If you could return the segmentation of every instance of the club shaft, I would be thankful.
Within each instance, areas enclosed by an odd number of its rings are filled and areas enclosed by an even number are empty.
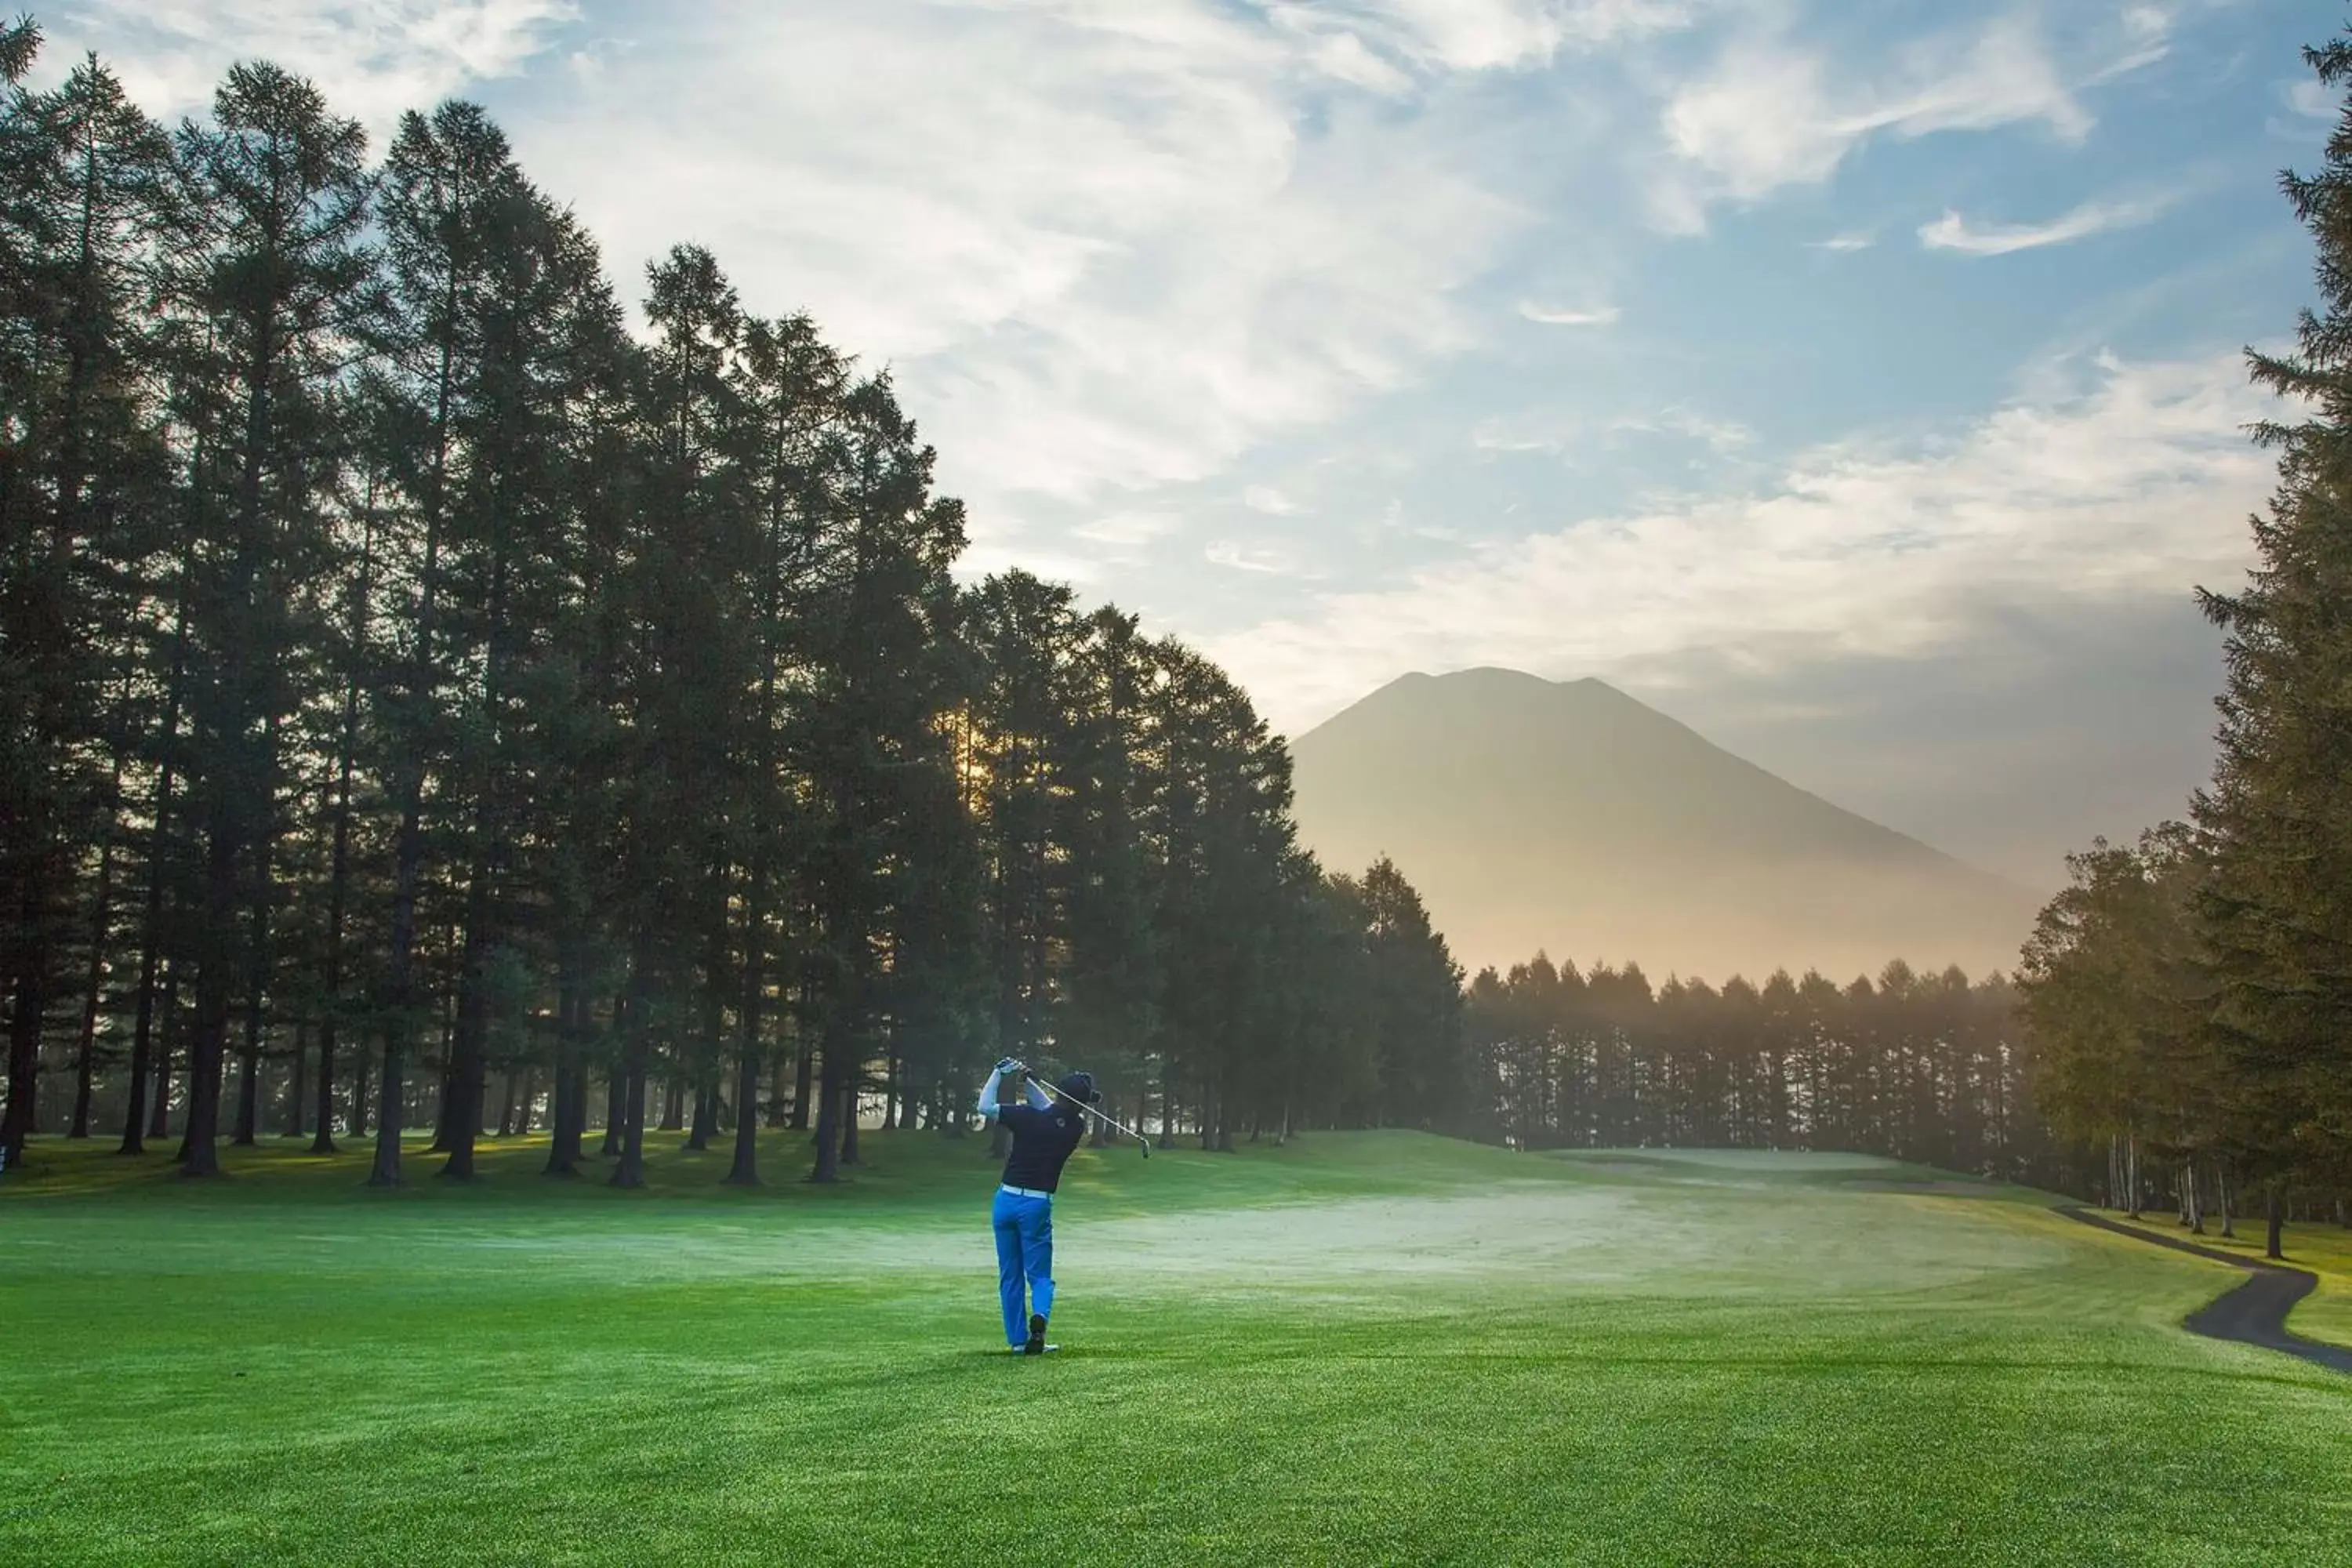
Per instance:
[[[1065,1093],[1055,1085],[1038,1078],[1034,1074],[1024,1074],[1034,1083],[1045,1089],[1048,1093],[1094,1117],[1110,1128],[1139,1142],[1143,1142],[1143,1136],[1093,1107]]]

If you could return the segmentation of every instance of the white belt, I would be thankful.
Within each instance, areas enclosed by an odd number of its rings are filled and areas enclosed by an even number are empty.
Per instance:
[[[1051,1200],[1054,1194],[1050,1192],[1030,1189],[1002,1184],[999,1191],[1019,1196]]]

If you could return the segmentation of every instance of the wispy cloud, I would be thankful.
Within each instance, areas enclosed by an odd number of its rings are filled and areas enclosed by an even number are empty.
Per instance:
[[[2068,402],[2009,406],[1946,442],[1894,456],[1845,446],[1820,449],[1789,466],[1772,486],[1541,533],[1419,571],[1393,587],[1322,595],[1303,613],[1215,641],[1212,650],[1242,675],[1280,724],[1296,729],[1400,672],[1500,664],[1553,673],[1621,673],[1655,668],[1704,649],[1758,667],[1812,659],[1921,655],[1990,635],[2011,605],[2144,602],[2184,596],[2195,583],[2227,584],[2245,554],[2244,517],[2266,491],[2271,464],[2242,434],[2263,407],[2233,354],[2189,362],[2105,365],[2090,392]]]
[[[1493,5],[1479,12],[1496,31],[1447,32],[1435,9],[1358,6],[1353,30],[1371,55],[1332,49],[1331,27],[1202,0],[1108,5],[1081,0],[942,7],[902,0],[814,0],[789,7],[715,0],[610,58],[593,91],[577,92],[517,139],[544,184],[579,204],[625,278],[677,237],[703,238],[761,309],[808,308],[845,348],[890,364],[941,454],[941,481],[972,501],[975,533],[1005,527],[1033,503],[1097,505],[1107,493],[1203,481],[1278,433],[1328,422],[1477,342],[1484,328],[1454,291],[1485,270],[1531,216],[1494,190],[1473,151],[1409,118],[1355,110],[1367,86],[1396,86],[1365,61],[1399,58],[1406,26],[1428,26],[1427,59],[1469,66],[1503,56],[1512,16],[1549,16],[1559,6]]]
[[[1876,242],[1875,234],[1866,231],[1856,231],[1833,236],[1826,239],[1811,242],[1811,247],[1836,253],[1852,253],[1872,248]]]
[[[1591,48],[1648,35],[1682,29],[1713,8],[1717,0],[1344,0],[1316,5],[1281,0],[1268,8],[1280,24],[1306,32],[1350,29],[1369,36],[1385,50],[1420,68],[1451,70],[1512,69],[1548,63],[1564,49]]]
[[[2309,119],[2324,121],[2335,119],[2342,107],[2338,92],[2315,79],[2304,79],[2289,83],[2283,93],[2287,104],[2296,114]]]
[[[1273,486],[1255,485],[1244,489],[1242,498],[1244,505],[1254,510],[1272,516],[1297,516],[1307,510],[1303,505]]]
[[[1286,553],[1271,549],[1248,547],[1234,542],[1220,540],[1210,542],[1204,549],[1203,558],[1213,565],[1255,574],[1283,574],[1295,571],[1295,563]]]
[[[1598,327],[1614,325],[1621,320],[1621,310],[1613,305],[1586,308],[1547,307],[1524,300],[1517,307],[1518,313],[1527,320],[1539,324],[1573,327]]]
[[[2087,203],[2046,224],[1972,226],[1957,212],[1948,210],[1941,217],[1917,229],[1922,247],[1979,256],[1997,256],[2074,242],[2106,231],[2143,226],[2162,215],[2179,198],[2168,195],[2133,201]]]
[[[1660,126],[1668,160],[1649,187],[1652,221],[1671,232],[1701,229],[1711,202],[1755,203],[1785,187],[1824,183],[1864,141],[1882,134],[1906,139],[2040,122],[2063,140],[2080,141],[2094,124],[2079,89],[2151,63],[2163,54],[2163,34],[2148,34],[2151,17],[2124,18],[2109,52],[2068,65],[2059,60],[2046,35],[2027,16],[2011,14],[1939,37],[1928,37],[1871,67],[1855,67],[1769,28],[1737,38],[1721,48],[1710,67],[1675,86],[1665,98]]]
[[[1613,434],[1666,435],[1699,442],[1718,454],[1730,454],[1754,444],[1755,432],[1735,421],[1712,418],[1685,407],[1677,406],[1645,415],[1622,416],[1609,422],[1605,428]]]
[[[1859,142],[1880,130],[1915,137],[1940,130],[1979,129],[2042,119],[2067,136],[2082,134],[2088,118],[2065,89],[2038,35],[2017,24],[2004,21],[1941,57],[1958,64],[1913,65],[1900,79],[1856,89],[1836,84],[1827,58],[1773,38],[1751,41],[1725,49],[1711,71],[1676,90],[1665,107],[1664,124],[1670,149],[1703,172],[1725,196],[1750,201],[1788,184],[1816,183],[1828,177]]]
[[[1174,512],[1150,510],[1124,510],[1108,514],[1074,526],[1070,531],[1075,537],[1097,543],[1116,547],[1136,547],[1181,531],[1184,520]]]
[[[1667,437],[1701,445],[1718,456],[1731,456],[1754,443],[1755,432],[1736,421],[1713,417],[1682,405],[1596,416],[1539,406],[1482,420],[1471,431],[1471,445],[1479,451],[1507,454],[1538,452],[1564,454],[1581,445],[1600,449],[1626,446],[1626,437]]]

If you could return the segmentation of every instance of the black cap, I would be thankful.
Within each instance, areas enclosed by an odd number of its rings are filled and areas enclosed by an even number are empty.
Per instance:
[[[1060,1092],[1071,1100],[1083,1104],[1092,1105],[1099,1101],[1100,1096],[1090,1073],[1081,1071],[1072,1073],[1063,1078],[1056,1086]]]

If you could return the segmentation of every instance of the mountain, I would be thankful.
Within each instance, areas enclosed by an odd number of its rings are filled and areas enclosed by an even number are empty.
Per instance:
[[[1542,949],[1557,960],[1638,962],[1653,979],[1818,969],[1842,983],[1901,956],[1917,969],[2012,970],[2040,900],[2034,894],[1811,795],[1716,746],[1686,727],[1596,679],[1559,682],[1485,668],[1439,677],[1406,675],[1292,742],[1300,837],[1329,869],[1360,871],[1385,853],[1423,894],[1438,925],[1469,969],[1522,962]]]

